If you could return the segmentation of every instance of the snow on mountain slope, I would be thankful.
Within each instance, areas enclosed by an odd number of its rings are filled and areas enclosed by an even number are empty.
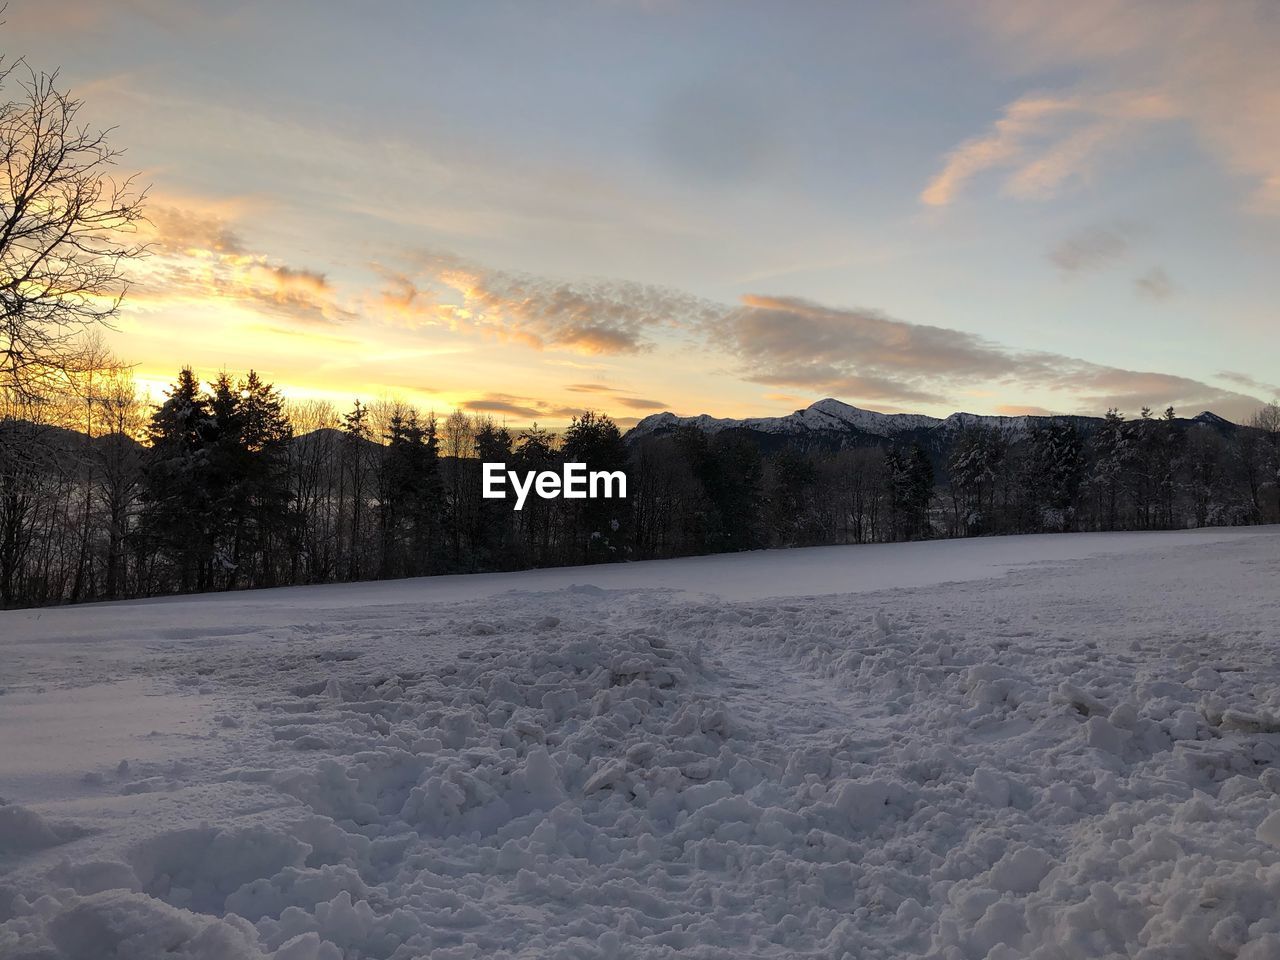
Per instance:
[[[1280,529],[1181,534],[1033,537],[779,552],[675,562],[1,613],[0,804],[0,957],[345,960],[352,958],[834,957],[972,960],[1213,957],[1261,960],[1280,954],[1280,667],[1275,666]],[[877,575],[884,567],[922,571],[905,587]]]
[[[642,419],[629,434],[636,437],[666,431],[682,425],[691,425],[712,434],[726,429],[743,428],[773,434],[855,429],[868,434],[887,437],[906,430],[934,427],[942,422],[936,418],[917,414],[887,414],[866,410],[829,398],[786,416],[740,419],[724,419],[707,416],[681,417],[669,412],[651,415]]]
[[[943,419],[917,414],[885,414],[858,408],[834,399],[824,399],[786,416],[742,419],[719,419],[705,415],[682,417],[668,411],[643,418],[626,436],[631,439],[669,432],[681,426],[693,426],[705,432],[714,433],[729,429],[745,429],[773,435],[803,435],[817,433],[843,433],[854,431],[873,436],[893,437],[905,432],[934,430],[949,433],[981,426],[1012,437],[1023,436],[1036,426],[1055,421],[1070,422],[1079,426],[1101,422],[1101,418],[1065,415],[1057,416],[1022,415],[1010,416],[956,412]],[[1190,422],[1232,429],[1235,424],[1206,410]]]

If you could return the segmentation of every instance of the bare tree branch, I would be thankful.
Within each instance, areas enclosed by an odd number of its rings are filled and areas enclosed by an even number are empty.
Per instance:
[[[146,254],[146,245],[132,240],[143,213],[146,190],[137,186],[135,175],[117,179],[112,173],[123,152],[110,146],[111,129],[97,130],[76,120],[83,103],[57,87],[57,73],[38,73],[20,60],[0,67],[0,91],[13,82],[21,93],[0,105],[0,391],[33,403],[46,400],[66,389],[68,379],[91,364],[83,334],[97,327],[110,326],[128,289],[127,264]]]

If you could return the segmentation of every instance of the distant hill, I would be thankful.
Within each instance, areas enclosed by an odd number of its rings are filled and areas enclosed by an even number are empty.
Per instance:
[[[1070,423],[1086,436],[1103,423],[1103,418],[1068,415],[1039,416],[1035,415],[999,416],[957,412],[943,419],[920,414],[886,414],[863,409],[829,397],[786,416],[739,419],[716,418],[705,415],[683,417],[667,411],[645,417],[624,436],[631,444],[648,437],[668,436],[681,427],[690,426],[711,434],[731,432],[755,441],[765,452],[788,446],[836,450],[848,447],[877,446],[892,443],[919,445],[937,459],[943,455],[959,432],[977,427],[993,428],[1015,443],[1038,428],[1055,423]],[[1229,436],[1241,427],[1207,410],[1193,418],[1178,418],[1175,422],[1184,429],[1194,424],[1205,424]]]

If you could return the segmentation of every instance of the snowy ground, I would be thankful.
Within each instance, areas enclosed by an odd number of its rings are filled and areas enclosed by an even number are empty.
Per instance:
[[[0,614],[0,958],[338,960],[342,958],[905,957],[1061,960],[1098,957],[1275,960],[1280,946],[1280,529],[1071,536],[804,550],[613,567],[316,588]]]

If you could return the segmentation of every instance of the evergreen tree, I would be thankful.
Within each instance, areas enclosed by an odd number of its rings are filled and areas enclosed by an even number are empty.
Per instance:
[[[963,430],[954,443],[947,463],[953,502],[953,522],[956,534],[976,535],[992,532],[995,520],[995,494],[998,478],[1004,464],[1007,446],[1003,438],[993,430],[982,427],[971,427]]]
[[[906,540],[929,536],[930,528],[929,510],[931,505],[934,481],[933,467],[926,453],[919,445],[915,445],[907,452],[898,447],[891,447],[885,454],[886,479],[889,489],[889,503],[895,537]]]
[[[142,510],[140,532],[148,547],[174,563],[179,591],[207,588],[216,539],[216,507],[208,479],[210,449],[217,437],[217,424],[191,367],[183,367],[163,403],[154,411],[147,433],[151,449],[147,459],[141,493]]]
[[[1093,436],[1093,470],[1090,478],[1098,497],[1103,529],[1112,530],[1119,528],[1121,518],[1123,481],[1132,455],[1129,432],[1123,418],[1115,408],[1109,408],[1105,416],[1104,421]]]
[[[438,570],[441,564],[440,521],[443,499],[439,473],[438,444],[434,416],[429,418],[425,427],[419,421],[417,411],[393,411],[383,454],[383,487],[379,507],[379,521],[382,532],[382,576],[420,575]]]
[[[284,411],[283,401],[278,391],[251,369],[246,378],[237,384],[238,404],[235,412],[234,431],[220,431],[220,439],[227,447],[234,438],[234,457],[239,466],[239,474],[230,488],[233,536],[232,560],[235,571],[243,570],[258,585],[270,586],[277,582],[277,554],[287,537],[290,524],[289,447],[293,439],[293,430]]]
[[[1030,449],[1027,461],[1027,473],[1038,514],[1038,526],[1057,531],[1067,531],[1074,528],[1080,493],[1085,475],[1086,463],[1084,442],[1075,426],[1069,423],[1052,423],[1037,429],[1030,437]]]
[[[576,532],[577,553],[581,563],[623,559],[625,554],[626,522],[629,511],[626,499],[592,499],[565,501]],[[585,464],[589,471],[627,471],[628,453],[616,424],[606,415],[588,411],[572,420],[564,436],[561,450],[564,461]]]
[[[368,448],[372,435],[368,410],[356,399],[351,411],[343,416],[342,479],[340,499],[350,501],[348,528],[349,534],[347,550],[347,577],[352,580],[358,580],[364,567],[362,561],[365,550],[363,521],[368,508]]]
[[[1221,436],[1209,426],[1198,424],[1189,431],[1185,443],[1185,454],[1181,461],[1185,487],[1191,507],[1192,520],[1197,527],[1235,521],[1226,489],[1225,444]],[[1249,511],[1241,511],[1247,516]]]
[[[511,505],[503,500],[486,500],[482,498],[475,512],[476,521],[473,537],[477,565],[481,569],[508,569],[513,560],[514,534]],[[479,463],[510,463],[513,452],[513,438],[505,426],[499,426],[490,418],[485,418],[478,424],[475,435],[476,457]]]
[[[811,459],[792,447],[787,447],[773,459],[772,523],[782,546],[808,545],[815,542],[818,528],[815,517],[814,500],[817,478],[817,471]],[[729,518],[729,522],[736,522],[736,518]]]
[[[716,436],[711,446],[712,461],[715,465],[710,492],[718,520],[717,535],[721,550],[732,551],[756,549],[764,544],[764,531],[762,525],[763,493],[763,461],[758,446],[743,438],[723,433]]]
[[[556,514],[549,503],[532,495],[526,502],[522,511],[513,520],[517,528],[517,535],[523,547],[525,565],[540,566],[558,561],[551,553],[556,540]],[[514,469],[521,473],[537,472],[549,469],[556,465],[555,435],[538,427],[536,422],[518,437],[513,457]]]

